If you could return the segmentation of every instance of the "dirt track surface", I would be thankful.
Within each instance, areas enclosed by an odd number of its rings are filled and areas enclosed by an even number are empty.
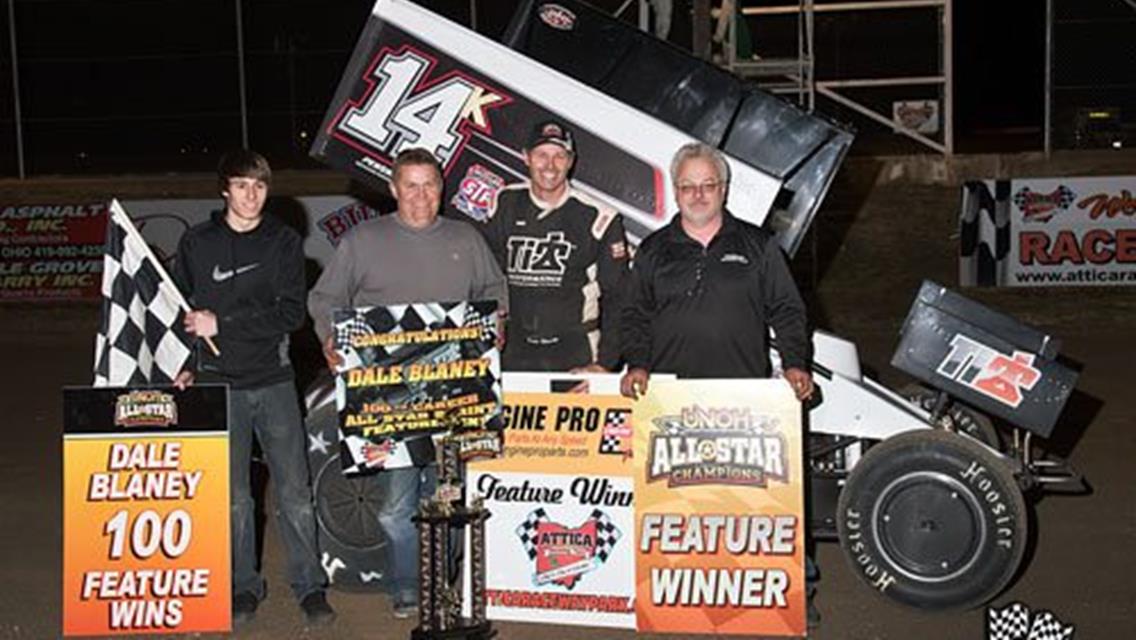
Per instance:
[[[985,291],[967,293],[1063,339],[1063,354],[1084,367],[1077,389],[1052,444],[1086,475],[1094,490],[1089,496],[1047,496],[1033,503],[1033,541],[1019,575],[994,604],[1022,601],[1035,609],[1047,609],[1077,628],[1077,639],[1128,638],[1136,615],[1136,554],[1130,552],[1136,540],[1136,427],[1136,399],[1128,377],[1136,355],[1136,294],[1132,289]],[[89,383],[97,311],[94,307],[30,306],[0,306],[0,353],[4,353],[0,410],[9,436],[0,450],[0,503],[4,508],[0,553],[5,593],[0,599],[0,638],[50,638],[60,634],[61,514],[61,386]],[[920,279],[928,276],[953,287],[954,254],[951,239],[954,190],[941,187],[897,186],[890,197],[835,194],[817,240],[823,260],[798,259],[797,271],[817,271],[811,305],[818,324],[856,342],[865,368],[894,386],[907,380],[888,366],[900,324]],[[862,586],[834,543],[818,547],[822,578],[817,601],[824,618],[812,639],[882,639],[973,640],[985,638],[983,610],[935,615],[895,605]],[[412,623],[393,619],[388,600],[382,595],[331,592],[330,599],[340,616],[331,628],[306,631],[283,578],[282,551],[270,521],[264,551],[270,593],[255,621],[232,636],[249,639],[408,637]],[[633,638],[631,632],[498,623],[503,640]],[[915,235],[898,223],[915,205],[935,220]]]

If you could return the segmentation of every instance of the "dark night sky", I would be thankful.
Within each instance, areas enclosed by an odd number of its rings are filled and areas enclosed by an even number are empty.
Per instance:
[[[158,148],[170,158],[153,162],[152,169],[193,169],[195,153],[206,168],[219,148],[239,143],[234,0],[15,0],[22,108],[30,170],[34,173],[136,169],[128,164]],[[242,0],[252,144],[303,165],[307,141],[296,138],[317,124],[373,3],[369,0]],[[1040,0],[954,0],[956,134],[959,141],[1010,129],[1040,142],[1044,100],[1044,2]],[[818,15],[817,68],[859,71],[888,63],[924,74],[936,72],[915,68],[932,60],[937,35],[933,19],[912,9],[908,14],[882,11]],[[12,149],[14,109],[7,11],[0,12],[0,149]],[[492,37],[501,33],[517,0],[479,0],[479,29]],[[424,4],[456,20],[468,21],[469,0],[422,0]],[[1118,48],[1115,53],[1080,63],[1098,69],[1131,68],[1132,57],[1118,64],[1128,51]],[[1054,0],[1063,6],[1104,6],[1136,16],[1122,0]],[[774,22],[754,26],[757,37],[772,41],[785,35]],[[13,153],[0,151],[0,176],[13,174]],[[622,4],[622,0],[594,0],[595,5],[610,10]],[[787,4],[791,0],[761,0],[761,4]],[[112,149],[126,165],[116,167]]]

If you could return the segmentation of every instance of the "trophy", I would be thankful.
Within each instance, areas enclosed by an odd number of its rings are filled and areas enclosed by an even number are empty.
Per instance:
[[[470,458],[498,455],[501,450],[501,434],[493,431],[457,431],[457,420],[447,420],[449,428],[437,447],[438,483],[433,497],[422,500],[415,518],[419,540],[419,588],[418,625],[411,633],[412,640],[466,639],[479,640],[491,638],[495,633],[486,617],[485,521],[490,515],[479,496],[468,507],[464,501],[464,464]],[[459,536],[466,527],[470,533],[471,617],[463,617],[461,585],[453,583],[450,578],[458,567],[449,551],[452,536]]]

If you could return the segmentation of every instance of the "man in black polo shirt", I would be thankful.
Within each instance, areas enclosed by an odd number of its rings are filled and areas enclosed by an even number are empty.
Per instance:
[[[770,375],[767,339],[769,327],[774,328],[784,376],[801,402],[810,399],[815,389],[808,368],[811,351],[805,308],[776,239],[768,231],[734,217],[724,208],[729,178],[728,164],[721,152],[700,142],[682,146],[672,159],[671,170],[679,212],[669,224],[646,238],[635,255],[629,295],[622,314],[621,337],[628,369],[621,380],[621,393],[633,399],[646,392],[650,372],[672,373],[681,378],[764,378]],[[810,554],[806,559],[809,627],[819,624],[820,616],[812,602],[818,572]]]
[[[704,144],[691,142],[676,153],[671,168],[679,211],[670,224],[645,238],[635,257],[629,299],[622,315],[621,333],[628,370],[621,382],[621,392],[633,398],[646,391],[650,371],[671,373],[683,378],[764,378],[770,375],[767,340],[769,326],[775,330],[785,378],[802,401],[813,394],[813,382],[808,370],[810,347],[805,308],[775,238],[769,232],[732,216],[724,207],[728,183],[728,165],[720,152]]]

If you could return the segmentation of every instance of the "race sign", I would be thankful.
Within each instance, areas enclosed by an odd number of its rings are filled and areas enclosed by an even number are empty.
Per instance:
[[[493,516],[486,522],[487,610],[489,619],[559,624],[629,628],[635,627],[634,598],[632,414],[629,401],[621,396],[574,393],[526,393],[507,391],[504,410],[504,455],[496,459],[472,462],[467,469],[467,497],[482,500]]]
[[[960,283],[965,286],[1130,286],[1136,283],[1136,176],[1112,176],[1108,177],[1025,178],[1005,180],[968,181],[963,185],[960,218]]]
[[[802,636],[805,632],[803,481],[800,406],[784,380],[681,380],[652,382],[648,395],[634,405],[636,424],[634,429],[637,611],[638,631],[649,632]]]
[[[69,388],[64,390],[63,497],[63,635],[149,634],[229,631],[230,623],[229,461],[227,431],[227,386],[197,385],[183,391],[168,387],[131,387]]]
[[[396,450],[396,440],[443,431],[453,423],[465,428],[496,428],[501,404],[500,361],[497,345],[496,301],[470,302],[421,303],[336,310],[333,315],[335,346],[345,361],[337,378],[337,406],[340,418],[344,471],[350,473],[384,467]]]

